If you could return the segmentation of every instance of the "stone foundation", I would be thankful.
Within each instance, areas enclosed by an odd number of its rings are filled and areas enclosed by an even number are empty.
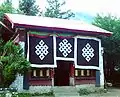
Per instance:
[[[43,93],[47,93],[52,91],[52,86],[30,86],[28,92],[33,93],[37,93],[35,92],[42,94]]]
[[[70,86],[74,86],[75,85],[74,81],[74,77],[70,77],[70,84],[69,82]]]
[[[53,91],[53,87],[55,86],[34,86],[30,85],[29,88],[29,90],[24,90],[23,87],[23,76],[22,76],[18,74],[16,77],[15,81],[12,83],[10,87],[13,88],[15,88],[19,91],[17,92],[22,92],[37,93],[42,93],[40,94],[44,93],[47,93]],[[98,87],[95,86],[95,84],[84,84],[80,85],[75,85],[75,86],[78,92],[80,89],[87,89],[89,91],[93,92],[100,89],[104,89],[104,86]],[[71,86],[70,87],[72,87],[72,84],[74,88],[73,78],[71,78],[70,81]],[[59,85],[58,87],[60,87]],[[70,86],[66,86],[68,87]]]
[[[23,90],[23,76],[19,74],[17,74],[16,77],[15,81],[10,85],[10,88],[15,88],[20,92],[24,91]]]

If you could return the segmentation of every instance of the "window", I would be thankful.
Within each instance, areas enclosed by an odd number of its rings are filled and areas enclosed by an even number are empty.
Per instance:
[[[75,76],[78,77],[95,77],[96,75],[96,71],[94,70],[86,70],[76,69],[75,72]]]
[[[50,75],[50,70],[45,68],[39,68],[41,69],[35,68],[33,68],[31,74],[32,77],[39,78],[43,78],[41,77],[45,78],[43,77],[49,77]]]

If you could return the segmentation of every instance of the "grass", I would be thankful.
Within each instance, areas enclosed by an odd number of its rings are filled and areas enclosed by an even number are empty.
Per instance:
[[[40,96],[53,96],[54,97],[54,95],[52,91],[51,92],[45,93],[39,94],[41,93],[19,93],[16,95],[12,95],[12,97],[29,97]],[[6,97],[5,94],[7,93],[3,92],[5,93],[0,93],[0,97]],[[17,96],[17,95],[18,95],[19,96]]]
[[[27,93],[19,93],[18,96],[16,95],[12,95],[12,97],[27,97],[31,97],[31,95]],[[6,97],[6,93],[0,93],[0,97]]]

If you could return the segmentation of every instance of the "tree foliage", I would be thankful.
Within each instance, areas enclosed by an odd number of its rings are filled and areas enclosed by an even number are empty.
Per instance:
[[[2,20],[4,15],[4,13],[14,13],[15,11],[15,10],[12,6],[12,4],[10,0],[7,0],[1,4],[0,7],[0,20]]]
[[[19,8],[21,12],[22,10],[23,14],[28,15],[33,15],[34,16],[38,14],[40,10],[38,5],[35,4],[36,1],[34,0],[20,0],[19,3]]]
[[[114,67],[115,66],[119,66],[120,62],[120,19],[116,17],[111,15],[103,16],[98,14],[95,18],[93,24],[97,26],[107,30],[113,32],[113,35],[109,37],[102,37],[102,44],[105,50],[105,54],[107,62],[107,64]]]
[[[44,13],[43,11],[43,16],[50,17],[58,18],[69,19],[70,17],[74,17],[74,13],[72,12],[71,11],[71,10],[62,11],[62,9],[60,9],[64,6],[62,5],[65,5],[65,1],[61,3],[60,2],[59,0],[47,0],[48,6],[46,6],[46,9]]]
[[[3,87],[8,87],[15,79],[15,77],[17,73],[22,74],[27,70],[29,69],[30,65],[30,64],[25,58],[23,55],[23,51],[19,45],[16,45],[11,41],[6,42],[6,43],[2,40],[0,40],[0,70],[3,77],[2,82],[4,83],[1,83],[5,86]]]
[[[74,17],[74,13],[72,12],[71,11],[71,10],[62,11],[62,9],[61,9],[65,4],[65,2],[61,2],[58,0],[47,0],[47,4],[48,3],[46,7],[45,6],[45,10],[41,12],[39,6],[35,4],[35,0],[20,0],[19,2],[19,6],[20,12],[21,10],[23,14],[28,15],[34,15],[32,16],[38,15],[48,17],[60,18],[69,19],[70,17]]]

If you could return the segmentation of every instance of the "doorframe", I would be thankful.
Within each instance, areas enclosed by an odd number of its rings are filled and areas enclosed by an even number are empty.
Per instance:
[[[62,61],[71,62],[72,68],[70,66],[70,68],[69,72],[70,70],[69,75],[69,85],[67,86],[74,86],[75,84],[75,77],[74,79],[75,75],[74,77],[75,69],[75,67],[74,60],[56,60],[56,67],[54,69],[54,78],[52,82],[52,86],[58,86],[56,85],[55,84],[55,69],[57,69],[57,61]],[[71,69],[72,71],[72,76],[71,73]],[[61,57],[60,59],[62,59]],[[70,64],[69,63],[69,65],[70,65]]]

